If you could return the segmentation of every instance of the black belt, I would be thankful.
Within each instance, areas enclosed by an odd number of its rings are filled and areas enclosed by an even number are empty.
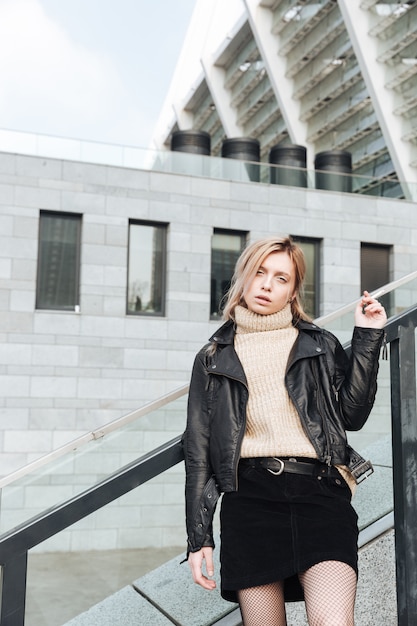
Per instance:
[[[300,459],[292,457],[287,458],[269,457],[255,457],[251,458],[244,458],[240,459],[240,464],[245,465],[249,465],[253,467],[261,467],[267,470],[274,475],[279,475],[285,472],[306,475],[321,476],[325,475],[330,476],[339,476],[338,470],[333,466],[329,466],[316,459],[300,458]]]

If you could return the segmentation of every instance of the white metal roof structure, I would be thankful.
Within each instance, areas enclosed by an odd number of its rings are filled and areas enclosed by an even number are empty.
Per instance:
[[[417,1],[399,2],[383,0],[198,0],[167,97],[159,118],[152,141],[154,149],[169,148],[172,131],[190,129],[207,131],[211,137],[211,154],[219,157],[224,138],[249,137],[258,139],[261,145],[261,161],[267,161],[270,148],[278,144],[297,144],[307,147],[307,166],[312,169],[315,154],[329,150],[344,150],[351,153],[353,173],[382,179],[391,175],[415,185],[417,181]]]

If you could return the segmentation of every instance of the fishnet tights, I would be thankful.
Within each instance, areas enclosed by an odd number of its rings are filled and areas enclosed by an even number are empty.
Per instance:
[[[336,561],[326,561],[317,564],[299,575],[300,581],[304,590],[306,609],[309,626],[354,626],[354,608],[357,582],[355,571],[347,564]],[[279,582],[240,590],[238,596],[244,626],[287,626],[283,589],[283,583]]]
[[[283,582],[277,582],[261,586],[243,589],[238,591],[238,598],[244,626],[287,626],[283,588]]]

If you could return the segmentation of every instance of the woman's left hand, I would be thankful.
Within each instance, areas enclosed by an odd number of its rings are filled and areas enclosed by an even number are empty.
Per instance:
[[[378,300],[369,295],[368,291],[364,291],[362,297],[358,303],[355,310],[355,325],[359,327],[368,328],[375,328],[379,329],[384,327],[387,320],[387,316],[384,308]]]

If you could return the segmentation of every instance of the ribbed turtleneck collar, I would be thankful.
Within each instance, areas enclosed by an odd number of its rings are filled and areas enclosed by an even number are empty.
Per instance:
[[[284,308],[274,314],[266,315],[262,315],[255,313],[240,305],[236,306],[235,310],[236,332],[239,333],[248,333],[270,331],[285,328],[292,326],[292,315],[290,303],[287,303]]]

